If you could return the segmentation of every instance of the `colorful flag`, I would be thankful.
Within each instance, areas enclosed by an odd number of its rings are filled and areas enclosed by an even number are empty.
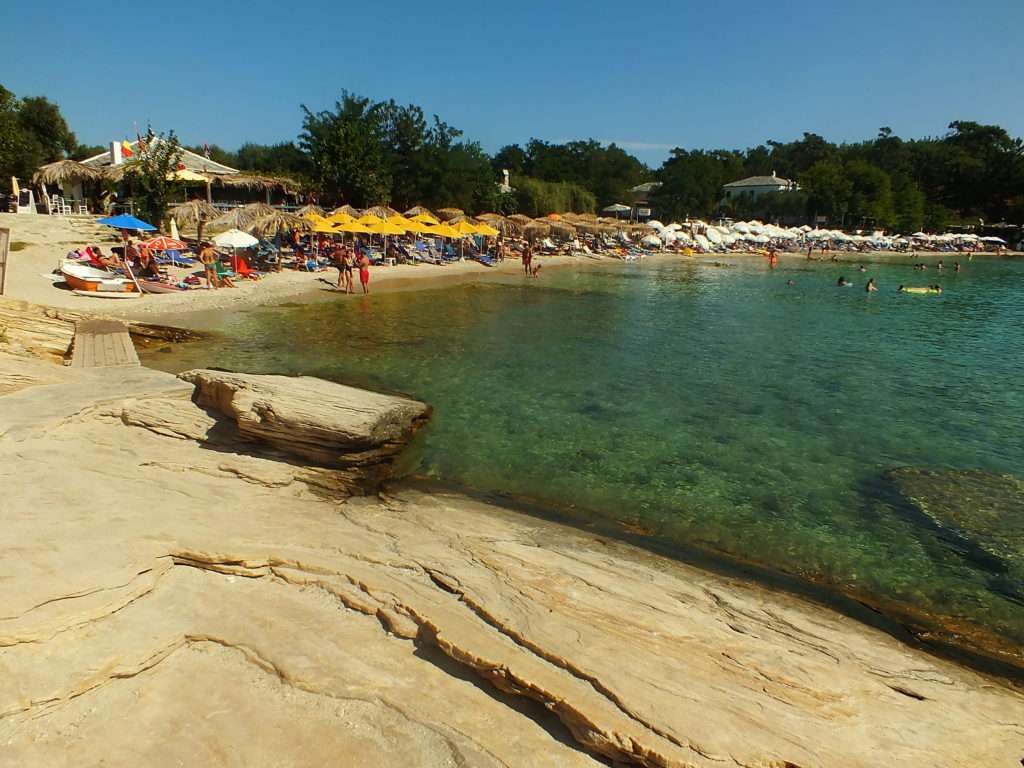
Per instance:
[[[129,142],[125,140],[121,142],[121,153],[123,158],[129,158],[134,156],[134,152],[131,148]]]

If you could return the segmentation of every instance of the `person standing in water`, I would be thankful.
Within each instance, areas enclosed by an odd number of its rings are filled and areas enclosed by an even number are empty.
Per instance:
[[[870,278],[867,283],[865,289],[868,293],[872,292],[876,292],[878,289],[875,283],[874,278]]]
[[[526,276],[531,276],[532,270],[532,263],[533,255],[531,243],[526,242],[522,254],[522,262]]]

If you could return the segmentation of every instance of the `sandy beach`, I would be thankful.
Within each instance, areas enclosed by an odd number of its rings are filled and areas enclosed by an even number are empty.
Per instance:
[[[656,556],[616,540],[545,521],[455,493],[375,480],[426,407],[325,383],[276,384],[263,376],[227,389],[212,372],[183,379],[139,367],[78,370],[59,364],[76,330],[60,313],[0,299],[12,322],[0,343],[0,457],[4,610],[0,620],[0,765],[322,765],[340,760],[386,765],[876,766],[1012,766],[1024,756],[1024,695],[1010,684],[944,661],[816,603]],[[8,295],[66,309],[146,317],[286,299],[319,291],[316,275],[291,272],[239,289],[111,303],[65,293],[39,277],[76,235],[92,236],[74,222],[38,217],[35,229],[18,221],[12,240],[35,243],[13,254]],[[445,267],[381,268],[372,286],[392,290],[494,272],[472,262]],[[370,425],[368,435],[404,418],[402,431],[347,448],[353,413]],[[335,439],[335,455],[310,459],[309,445]],[[319,410],[298,399],[304,384],[315,386]]]
[[[5,294],[9,297],[67,309],[121,317],[140,317],[276,303],[304,296],[308,298],[341,298],[345,295],[331,288],[337,283],[337,270],[331,269],[316,273],[289,270],[269,274],[259,281],[240,280],[234,289],[207,290],[203,288],[175,294],[152,295],[133,300],[116,300],[83,296],[58,288],[45,276],[57,267],[68,251],[89,244],[98,244],[106,251],[119,242],[111,230],[86,217],[17,216],[12,214],[0,214],[0,227],[10,228],[12,242],[22,244],[11,256]],[[407,289],[412,286],[430,287],[496,275],[521,275],[522,267],[518,260],[510,260],[495,267],[487,267],[474,261],[467,260],[439,266],[426,264],[373,267],[370,288],[375,292]],[[551,256],[536,259],[545,269],[584,263],[621,263],[614,259],[595,260],[581,257]],[[173,270],[180,277],[196,272],[194,268]]]

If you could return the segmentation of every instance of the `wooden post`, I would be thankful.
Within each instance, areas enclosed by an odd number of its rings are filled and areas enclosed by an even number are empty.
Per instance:
[[[0,230],[0,295],[4,294],[9,249],[10,233],[9,229],[4,228]]]

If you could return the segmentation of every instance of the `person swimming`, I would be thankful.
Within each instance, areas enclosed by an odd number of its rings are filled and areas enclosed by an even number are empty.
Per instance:
[[[960,261],[958,261],[954,263],[954,271],[956,272],[960,272],[961,270],[961,266],[959,262]]]
[[[853,285],[844,276],[840,276],[836,283],[837,287],[847,287]]]
[[[867,271],[867,270],[866,266],[862,265],[861,264],[858,268],[859,271],[862,272],[862,273]]]
[[[868,280],[865,288],[866,292],[876,292],[878,289],[875,283],[874,277]]]
[[[897,289],[897,293],[901,293],[905,292],[905,288],[903,284],[899,285]]]
[[[786,282],[787,287],[788,286],[792,286],[796,284],[795,283],[794,280],[790,279]]]

